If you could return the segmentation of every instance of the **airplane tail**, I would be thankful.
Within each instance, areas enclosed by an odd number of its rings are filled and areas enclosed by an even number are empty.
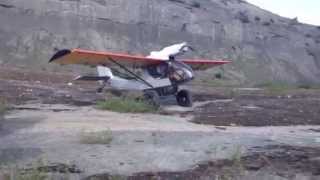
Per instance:
[[[89,81],[108,81],[108,80],[113,78],[114,77],[110,69],[106,67],[100,66],[97,67],[98,76],[79,76],[73,80]]]
[[[99,77],[104,77],[106,76],[110,78],[111,79],[114,77],[110,68],[101,66],[97,66],[97,70]]]
[[[73,80],[88,81],[106,81],[110,79],[110,77],[108,76],[79,76]]]

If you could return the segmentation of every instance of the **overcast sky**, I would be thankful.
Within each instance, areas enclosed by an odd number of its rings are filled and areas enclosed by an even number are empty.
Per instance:
[[[298,17],[299,22],[301,22],[316,25],[320,25],[320,0],[246,0],[249,2],[258,6],[262,8],[270,11],[274,13],[282,16],[291,18]]]

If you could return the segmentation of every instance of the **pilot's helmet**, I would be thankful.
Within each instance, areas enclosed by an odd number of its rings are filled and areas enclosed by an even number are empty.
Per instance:
[[[169,61],[174,61],[175,60],[175,56],[171,55],[169,57]]]

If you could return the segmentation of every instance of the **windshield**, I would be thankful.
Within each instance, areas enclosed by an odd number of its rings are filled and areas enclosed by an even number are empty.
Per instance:
[[[176,83],[182,83],[193,79],[194,78],[194,74],[192,69],[191,67],[187,65],[182,62],[176,61],[172,61],[174,62],[170,62],[170,69],[169,76],[170,80]]]

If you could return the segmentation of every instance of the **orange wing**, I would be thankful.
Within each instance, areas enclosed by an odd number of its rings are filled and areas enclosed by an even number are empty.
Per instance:
[[[55,62],[63,65],[70,64],[80,64],[85,65],[96,66],[100,65],[109,67],[115,65],[113,61],[122,64],[120,65],[139,67],[146,67],[150,65],[156,65],[162,63],[164,60],[152,58],[148,58],[143,56],[135,55],[121,54],[117,53],[103,52],[84,50],[78,49],[74,49],[72,50],[60,50],[51,58],[49,62]],[[198,69],[201,70],[220,65],[230,63],[230,61],[226,61],[220,60],[221,61],[209,60],[179,60],[189,65],[196,70]]]
[[[72,49],[74,50],[61,50],[56,53],[50,60],[49,62],[55,62],[63,65],[70,64],[80,64],[85,65],[96,66],[101,65],[110,67],[115,65],[111,60],[116,61],[116,62],[121,64],[122,65],[130,66],[130,65],[138,67],[144,67],[150,65],[160,64],[164,60],[149,58],[147,58],[143,56],[131,55],[114,53],[93,51],[77,49]]]

